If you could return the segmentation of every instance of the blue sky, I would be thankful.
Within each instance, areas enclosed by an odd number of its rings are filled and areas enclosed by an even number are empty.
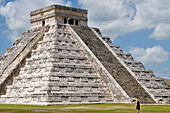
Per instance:
[[[89,20],[88,22],[89,26],[94,27],[98,27],[102,32],[104,36],[109,36],[115,45],[120,45],[124,52],[130,52],[137,61],[141,61],[144,65],[147,70],[153,70],[156,76],[170,78],[170,32],[170,1],[166,0],[105,0],[0,0],[0,56],[4,53],[6,49],[11,47],[12,43],[17,39],[20,38],[22,33],[30,27],[29,18],[29,12],[49,5],[56,4],[65,5],[74,7],[79,8],[83,8],[88,10],[88,16]]]

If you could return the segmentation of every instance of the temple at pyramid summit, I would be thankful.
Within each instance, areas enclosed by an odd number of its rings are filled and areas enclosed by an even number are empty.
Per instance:
[[[92,28],[88,26],[87,10],[81,9],[58,5],[54,5],[39,9],[30,13],[30,18],[31,28],[23,33],[20,39],[16,40],[12,47],[7,49],[5,53],[0,58],[0,104],[20,104],[43,105],[72,104],[85,104],[108,103],[131,103],[134,98],[138,98],[143,103],[170,103],[170,88],[163,79],[155,77],[154,73],[150,70],[146,70],[141,62],[134,61],[132,54],[123,52],[119,45],[115,45],[111,42],[110,38],[102,35],[99,28]]]

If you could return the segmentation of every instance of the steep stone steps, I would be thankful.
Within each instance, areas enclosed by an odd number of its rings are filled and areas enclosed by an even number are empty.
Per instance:
[[[143,102],[150,103],[155,102],[151,97],[137,81],[127,70],[118,60],[108,49],[100,39],[92,32],[90,28],[86,27],[78,27],[72,26],[72,27],[74,30],[84,42],[89,48],[93,53],[100,61],[110,73],[113,77],[119,84],[129,96],[129,97],[134,98],[138,98]],[[126,61],[134,61],[131,55],[129,54],[125,54],[123,53],[118,55],[125,57],[122,59],[129,59]]]
[[[170,87],[168,87],[164,80],[159,78],[155,77],[154,73],[150,70],[145,70],[144,66],[139,61],[139,63],[134,61],[133,58],[133,57],[128,59],[132,61],[128,61],[127,56],[123,55],[125,57],[122,57],[122,52],[120,48],[121,47],[117,45],[113,45],[109,37],[102,37],[105,42],[112,48],[114,48],[115,49],[111,49],[117,54],[118,57],[122,59],[128,68],[136,75],[137,79],[143,86],[147,87],[147,89],[150,93],[154,95],[154,96],[157,100],[159,103],[159,101],[162,102],[170,103],[170,97],[169,95],[170,91]]]

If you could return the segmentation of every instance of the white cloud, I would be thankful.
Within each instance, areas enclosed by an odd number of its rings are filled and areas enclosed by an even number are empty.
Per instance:
[[[113,0],[78,0],[79,4],[80,4],[85,8],[89,10],[89,22],[90,26],[99,27],[104,35],[106,34],[110,36],[111,36],[112,40],[114,40],[117,36],[143,29],[148,29],[153,28],[154,32],[149,36],[157,40],[170,40],[170,36],[168,30],[169,30],[170,22],[170,1],[168,0]],[[30,24],[29,23],[29,15],[30,11],[31,11],[53,4],[64,4],[70,7],[71,3],[72,2],[68,1],[65,3],[66,0],[15,0],[17,1],[7,3],[7,5],[5,6],[1,6],[0,9],[0,15],[6,18],[6,23],[11,31],[16,32],[18,32],[18,34],[21,34],[24,30],[29,29]]]
[[[150,66],[157,65],[161,64],[168,60],[168,52],[164,50],[161,46],[157,45],[159,46],[154,46],[153,48],[149,48],[143,49],[145,48],[140,48],[130,47],[130,48],[129,52],[132,53],[132,54],[137,61],[140,61],[146,65]]]
[[[79,4],[80,4],[85,8],[89,10],[89,23],[91,26],[95,26],[101,28],[101,29],[104,34],[108,34],[113,37],[112,38],[112,39],[116,38],[116,36],[122,35],[127,33],[139,30],[145,29],[156,28],[162,24],[164,24],[170,26],[170,1],[168,0],[117,0],[79,0]],[[159,37],[159,40],[167,39],[166,40],[170,39],[170,37],[166,37],[166,39],[163,35]],[[154,34],[158,31],[155,29]],[[158,38],[156,37],[152,37],[156,39]],[[162,32],[164,32],[163,29]]]
[[[5,7],[1,5],[0,10],[0,15],[4,17],[5,17],[7,26],[8,26],[9,30],[11,30],[11,34],[8,35],[8,38],[11,40],[16,40],[16,38],[20,38],[21,33],[30,27],[30,21],[29,23],[30,17],[29,18],[30,11],[31,11],[47,6],[54,4],[58,4],[63,5],[61,4],[71,5],[71,2],[69,2],[65,3],[65,0],[17,0],[13,2],[8,2]],[[13,35],[14,34],[16,35]]]
[[[9,33],[8,37],[10,37],[10,40],[14,40],[13,41],[21,37],[19,33],[17,31],[13,31]]]
[[[148,37],[153,38],[157,40],[166,40],[170,39],[170,24],[166,25],[165,24],[161,24],[157,26],[156,27],[154,31],[154,32]]]
[[[68,2],[64,5],[69,6],[73,5],[72,4],[72,2],[70,1],[66,1]]]

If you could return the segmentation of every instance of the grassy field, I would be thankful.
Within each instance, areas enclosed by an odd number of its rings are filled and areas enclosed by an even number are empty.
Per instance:
[[[62,105],[48,106],[44,106],[26,105],[10,105],[0,104],[0,113],[136,113],[135,105],[133,104],[104,104],[86,105]],[[141,105],[141,113],[170,113],[170,105],[161,105],[147,104],[143,104],[145,105]]]

